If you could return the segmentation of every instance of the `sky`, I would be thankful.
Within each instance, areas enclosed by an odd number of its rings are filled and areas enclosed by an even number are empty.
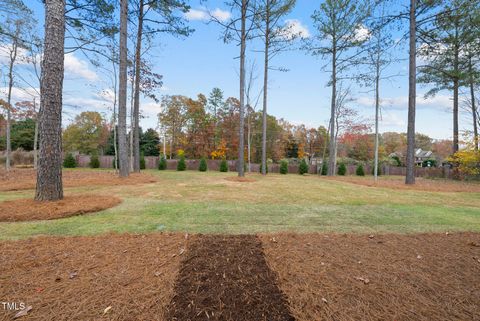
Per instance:
[[[200,92],[206,95],[215,87],[222,88],[225,97],[239,97],[238,71],[239,67],[238,53],[240,49],[233,43],[225,44],[221,38],[221,27],[207,21],[206,7],[220,19],[226,19],[231,15],[223,1],[212,0],[200,2],[191,0],[191,10],[185,16],[189,24],[196,31],[187,38],[178,38],[164,34],[155,39],[154,46],[149,53],[154,66],[153,70],[163,75],[163,87],[159,93],[163,95],[184,95],[195,98]],[[327,86],[330,74],[322,67],[329,61],[299,49],[293,49],[279,55],[272,61],[272,65],[287,68],[288,72],[270,71],[268,113],[296,124],[304,124],[308,127],[327,126],[329,117],[331,88]],[[80,111],[95,110],[110,118],[111,79],[105,71],[92,65],[82,52],[75,52],[65,55],[64,105],[63,123],[65,127]],[[406,132],[407,123],[408,84],[407,73],[408,68],[407,49],[404,44],[397,49],[395,54],[400,60],[386,70],[387,75],[399,75],[381,82],[382,110],[381,114],[380,131]],[[452,138],[452,100],[449,92],[440,92],[435,97],[425,100],[423,95],[430,87],[418,84],[416,131],[438,139]],[[317,34],[310,15],[319,7],[320,1],[298,0],[295,9],[284,18],[282,23],[291,24],[307,38]],[[359,111],[363,118],[373,122],[374,112],[374,100],[372,89],[353,85],[350,107]],[[251,43],[247,48],[248,65],[255,64],[254,74],[258,76],[252,95],[256,96],[260,92],[263,76],[263,65],[262,54],[257,52],[260,48],[259,43]],[[140,121],[143,128],[157,128],[157,115],[162,106],[150,100],[142,99],[141,108],[144,118]],[[26,4],[32,9],[39,23],[38,36],[43,35],[44,5],[38,0],[25,0]],[[14,100],[27,100],[35,92],[30,89],[28,94],[20,88],[14,88]],[[23,79],[30,79],[29,67],[21,64],[16,67]],[[472,126],[466,113],[460,119],[460,128],[464,130]],[[4,44],[0,48],[0,61],[3,71],[7,68]],[[2,71],[0,89],[0,96],[5,95],[6,77]],[[97,61],[101,66],[110,67],[105,61]],[[394,9],[403,10],[403,6],[398,3]],[[401,32],[396,32],[395,38],[401,38]],[[262,109],[260,100],[256,110]],[[18,85],[23,82],[17,78]]]

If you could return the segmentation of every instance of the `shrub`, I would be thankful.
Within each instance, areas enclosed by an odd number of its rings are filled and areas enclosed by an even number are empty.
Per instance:
[[[166,159],[164,155],[163,155],[161,156],[160,156],[158,168],[160,170],[166,170],[167,168],[167,163]]]
[[[185,171],[186,169],[186,161],[184,156],[182,154],[179,159],[177,165],[177,171]]]
[[[228,172],[228,165],[226,159],[222,159],[220,163],[220,169],[219,167],[220,172]]]
[[[341,176],[345,176],[347,171],[346,165],[344,163],[340,163],[337,171],[337,174]]]
[[[70,153],[68,153],[65,158],[63,162],[63,166],[66,168],[75,168],[77,165],[75,157]]]
[[[206,172],[208,168],[207,166],[207,162],[205,158],[202,157],[199,164],[199,171],[204,172]]]
[[[142,152],[140,156],[140,169],[142,170],[146,168],[146,165],[144,153]]]
[[[280,164],[280,168],[279,170],[281,174],[287,174],[288,172],[288,161],[284,160],[282,160]]]
[[[100,163],[98,155],[94,154],[92,155],[91,156],[89,166],[91,168],[98,168],[100,167]]]
[[[300,163],[299,168],[298,170],[300,175],[302,175],[308,173],[309,168],[307,163],[306,163],[305,159],[302,159]]]
[[[322,165],[321,171],[321,175],[326,176],[328,172],[328,166],[326,162],[323,162]]]
[[[437,167],[437,161],[434,159],[427,159],[422,162],[422,167]]]
[[[460,179],[480,179],[480,152],[476,151],[472,149],[465,149],[457,152],[452,156],[447,159],[453,165],[454,169],[455,178]]]
[[[356,169],[356,175],[359,176],[365,176],[365,173],[364,168],[362,164],[359,164]]]
[[[395,166],[399,167],[402,166],[402,163],[399,157],[395,155],[390,158],[394,161]]]

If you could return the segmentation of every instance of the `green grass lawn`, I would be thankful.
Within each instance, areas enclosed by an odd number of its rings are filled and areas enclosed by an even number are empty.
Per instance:
[[[358,232],[362,233],[391,232],[405,233],[442,231],[480,231],[480,193],[453,193],[423,192],[416,190],[397,190],[364,186],[328,180],[314,175],[309,176],[269,174],[266,178],[256,174],[251,175],[257,182],[243,183],[229,181],[224,179],[237,173],[155,171],[146,171],[158,177],[158,182],[153,184],[125,186],[105,186],[70,188],[65,189],[65,194],[84,193],[98,193],[118,196],[123,199],[123,203],[114,208],[97,213],[57,220],[14,223],[0,223],[0,239],[17,239],[40,235],[88,235],[112,232],[134,232],[179,231],[193,233],[247,233],[285,231],[306,232]],[[17,192],[0,192],[0,201],[18,198],[33,197],[33,190]]]

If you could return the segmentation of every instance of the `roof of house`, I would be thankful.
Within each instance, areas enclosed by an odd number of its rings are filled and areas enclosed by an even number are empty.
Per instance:
[[[432,151],[425,151],[420,148],[417,148],[415,152],[415,156],[419,158],[428,158],[432,157],[433,153]]]

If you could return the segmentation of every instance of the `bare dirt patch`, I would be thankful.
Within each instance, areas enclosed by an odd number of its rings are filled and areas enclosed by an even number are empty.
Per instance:
[[[290,234],[262,235],[262,239],[268,264],[279,276],[279,286],[287,296],[291,312],[298,321],[324,320],[465,320],[480,320],[480,248],[471,244],[480,244],[480,233],[455,233],[450,235],[442,234],[400,235],[334,235],[314,234],[302,235]]]
[[[285,320],[294,320],[288,309],[285,296],[278,288],[276,284],[276,276],[267,266],[263,255],[260,241],[253,235],[245,236],[218,236],[197,236],[189,245],[189,250],[182,263],[180,272],[175,286],[174,295],[168,309],[168,316],[166,320],[177,320],[181,321],[194,320],[210,320],[239,321],[268,320],[272,321]]]
[[[235,182],[248,182],[246,183],[256,182],[256,180],[252,178],[247,177],[243,177],[234,176],[230,177],[225,178],[225,180]]]
[[[466,182],[438,179],[434,179],[416,178],[416,183],[413,185],[406,185],[403,177],[380,177],[377,183],[375,183],[373,177],[339,176],[333,177],[322,177],[322,179],[326,179],[349,183],[365,186],[387,188],[399,190],[414,190],[434,192],[469,192],[480,193],[480,184],[473,182]]]
[[[62,218],[100,211],[117,205],[122,202],[118,197],[112,196],[90,195],[81,195],[77,196],[67,196],[63,199],[58,201],[49,201],[39,202],[32,199],[23,199],[0,202],[0,222],[13,222],[39,220],[48,220]]]
[[[62,172],[63,184],[64,187],[74,187],[92,185],[97,186],[110,185],[131,185],[153,183],[158,180],[153,176],[145,173],[138,174],[134,173],[130,174],[128,178],[119,178],[117,174],[113,171],[66,170]],[[0,191],[9,191],[33,189],[35,188],[36,180],[36,171],[32,169],[13,169],[10,171],[0,170]]]
[[[165,308],[170,300],[181,257],[179,253],[184,246],[184,236],[177,234],[128,235],[114,235],[60,238],[56,237],[44,237],[21,241],[0,242],[0,297],[2,302],[23,302],[28,306],[32,306],[32,310],[18,320],[37,320],[48,321],[71,320],[167,320],[164,316]],[[12,320],[16,312],[3,310],[3,306],[0,310],[0,320]]]

